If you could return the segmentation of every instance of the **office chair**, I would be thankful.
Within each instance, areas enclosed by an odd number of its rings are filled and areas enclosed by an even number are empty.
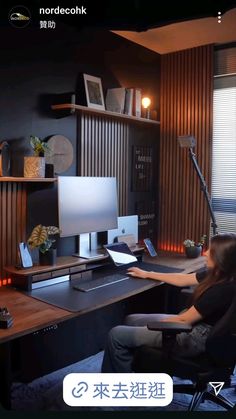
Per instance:
[[[173,391],[175,393],[189,394],[193,395],[187,411],[192,411],[197,409],[200,403],[208,400],[213,402],[228,410],[233,408],[234,404],[220,394],[216,396],[212,388],[209,391],[209,382],[224,382],[224,388],[230,387],[231,379],[236,363],[236,285],[235,287],[234,298],[229,308],[222,318],[213,326],[209,335],[206,341],[206,351],[199,356],[191,358],[186,358],[178,356],[178,354],[172,352],[172,350],[177,334],[183,332],[190,332],[192,329],[191,325],[167,322],[154,322],[147,325],[150,330],[155,330],[162,331],[163,337],[163,349],[159,349],[146,346],[139,347],[134,353],[133,368],[133,372],[158,373],[166,373],[172,376],[187,380],[191,380],[193,384],[174,384]]]

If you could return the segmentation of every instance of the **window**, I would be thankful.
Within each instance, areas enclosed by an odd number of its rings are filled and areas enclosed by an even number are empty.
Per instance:
[[[217,75],[214,80],[213,115],[213,138],[212,171],[212,202],[219,233],[228,232],[236,232],[236,72],[234,68],[231,74]],[[236,48],[232,48],[228,50],[228,56],[231,56],[235,68],[236,60]],[[222,56],[218,50],[218,58],[219,62],[227,58],[227,50],[223,51]],[[223,65],[218,65],[217,69],[223,68]],[[230,73],[229,67],[226,72]]]

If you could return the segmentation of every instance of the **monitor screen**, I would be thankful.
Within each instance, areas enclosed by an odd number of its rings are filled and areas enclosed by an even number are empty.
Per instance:
[[[117,239],[120,238],[122,241],[122,236],[129,235],[133,235],[134,239],[134,244],[138,243],[138,216],[136,215],[131,215],[129,216],[124,216],[118,217],[118,227],[119,228],[115,229],[108,230],[107,237],[107,243],[112,243],[116,241],[121,241]]]
[[[117,228],[118,207],[117,202],[117,193],[116,178],[112,177],[82,177],[60,176],[58,179],[58,208],[59,220],[60,236],[65,237],[83,234],[83,233],[100,232],[110,229]]]

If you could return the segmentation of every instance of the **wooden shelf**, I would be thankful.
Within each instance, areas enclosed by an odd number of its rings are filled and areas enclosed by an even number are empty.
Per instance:
[[[149,119],[132,116],[104,110],[100,110],[80,105],[79,105],[67,103],[63,104],[56,104],[51,106],[52,109],[56,111],[71,109],[71,113],[80,112],[84,113],[102,115],[131,121],[135,122],[139,122],[145,124],[150,124],[159,125],[160,121],[153,120]]]
[[[44,182],[44,183],[48,182],[53,182],[57,181],[57,178],[35,178],[17,177],[0,177],[0,182]]]

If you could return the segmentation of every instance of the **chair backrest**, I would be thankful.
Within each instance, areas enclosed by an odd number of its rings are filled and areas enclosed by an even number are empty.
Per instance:
[[[236,360],[236,283],[234,286],[234,295],[231,303],[228,309],[222,318],[215,324],[210,333],[207,339],[206,344],[206,351],[209,356],[214,363],[219,366],[223,366],[234,367]]]

